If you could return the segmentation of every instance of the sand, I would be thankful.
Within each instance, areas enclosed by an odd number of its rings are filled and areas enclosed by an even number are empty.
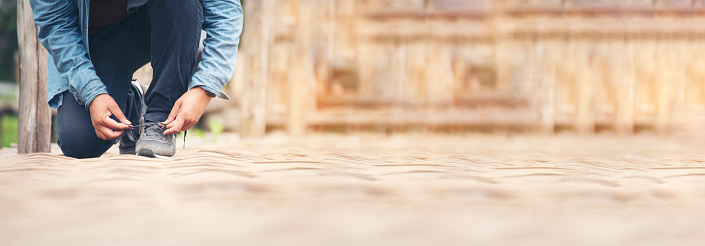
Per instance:
[[[117,155],[115,147],[102,158],[80,160],[62,157],[55,145],[53,154],[15,155],[10,148],[0,151],[0,245],[516,245],[701,245],[705,238],[705,153],[696,146],[665,137],[642,135],[626,138],[607,136],[580,137],[566,134],[552,137],[528,135],[487,135],[431,136],[410,134],[389,136],[371,135],[310,135],[299,140],[274,134],[264,139],[242,141],[231,135],[220,136],[218,142],[192,137],[173,159],[165,160]]]

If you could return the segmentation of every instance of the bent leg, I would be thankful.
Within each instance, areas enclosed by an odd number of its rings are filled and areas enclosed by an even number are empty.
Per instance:
[[[136,53],[133,46],[133,26],[129,24],[135,21],[135,15],[126,20],[110,25],[100,32],[94,33],[89,36],[91,60],[95,68],[96,73],[106,87],[109,95],[114,99],[127,118],[135,124],[139,122],[142,112],[142,103],[131,83],[132,75],[137,68],[148,61],[141,59]],[[74,95],[69,92],[64,92],[62,105],[58,109],[56,126],[58,143],[64,154],[69,157],[84,158],[98,157],[107,151],[118,139],[108,141],[97,138],[90,116],[90,112],[76,102]]]
[[[78,104],[73,94],[67,91],[63,93],[63,104],[57,109],[56,129],[56,133],[58,144],[65,156],[76,158],[92,158],[101,156],[104,153],[114,144],[116,140],[109,141],[98,138],[93,127],[89,111],[82,106]]]
[[[150,57],[154,71],[153,78],[145,97],[147,108],[145,121],[158,122],[166,120],[168,115],[175,103],[188,89],[189,83],[195,64],[196,55],[200,39],[203,16],[201,0],[150,0],[148,4],[151,42]]]

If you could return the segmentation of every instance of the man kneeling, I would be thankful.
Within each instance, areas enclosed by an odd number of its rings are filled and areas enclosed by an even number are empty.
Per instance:
[[[65,156],[80,158],[99,157],[120,140],[120,154],[138,154],[144,156],[173,156],[175,152],[175,133],[187,130],[197,123],[211,99],[217,97],[228,99],[221,89],[230,79],[234,71],[238,45],[243,23],[243,11],[239,0],[30,0],[35,21],[40,27],[38,36],[41,43],[48,51],[49,105],[58,109],[56,126],[58,143]],[[136,70],[151,61],[154,73],[149,88],[132,81],[132,75]],[[200,63],[196,59],[202,29],[207,33]]]

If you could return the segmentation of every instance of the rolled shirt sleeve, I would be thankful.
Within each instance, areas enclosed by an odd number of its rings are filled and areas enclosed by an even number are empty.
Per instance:
[[[190,82],[189,89],[196,87],[200,87],[220,98],[229,99],[229,97],[223,92],[223,88],[230,80],[234,72],[237,58],[239,42],[243,27],[243,10],[239,0],[204,0],[203,5],[204,18],[203,29],[207,35],[204,41],[204,47],[202,55],[202,60],[199,65]]]
[[[88,108],[93,99],[101,94],[107,94],[107,90],[105,86],[96,74],[94,67],[88,56],[87,48],[83,41],[78,16],[78,9],[75,1],[69,0],[30,0],[35,23],[39,26],[38,38],[40,42],[47,50],[53,59],[53,62],[60,75],[69,82],[69,86],[68,90],[75,96],[78,102]]]

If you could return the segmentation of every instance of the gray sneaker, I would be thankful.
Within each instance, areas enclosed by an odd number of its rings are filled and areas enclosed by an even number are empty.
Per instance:
[[[120,138],[119,143],[119,151],[121,155],[135,155],[136,153],[135,149],[136,143],[140,136],[139,129],[129,129],[131,130],[126,130],[124,135]],[[132,84],[133,87],[139,94],[136,100],[139,100],[142,104],[142,110],[140,119],[138,123],[143,125],[144,121],[143,117],[146,111],[146,106],[144,100],[144,96],[148,88],[147,86],[138,82],[133,79]]]
[[[167,157],[172,157],[176,151],[176,134],[167,135],[163,135],[165,128],[161,123],[147,123],[147,125],[141,130],[139,139],[136,143],[136,151],[138,155],[149,157],[158,157],[162,158]]]

